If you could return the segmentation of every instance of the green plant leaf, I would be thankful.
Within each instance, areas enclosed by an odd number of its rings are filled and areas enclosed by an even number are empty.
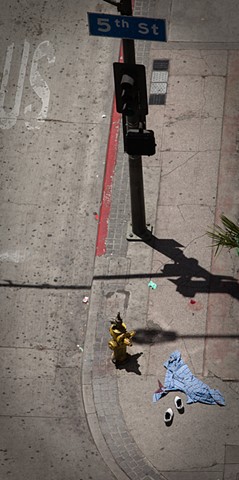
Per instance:
[[[220,251],[223,246],[229,249],[235,248],[239,248],[239,226],[233,222],[224,215],[220,217],[224,227],[224,230],[220,225],[215,225],[213,231],[207,231],[206,234],[214,240],[212,247],[216,247],[215,255]]]

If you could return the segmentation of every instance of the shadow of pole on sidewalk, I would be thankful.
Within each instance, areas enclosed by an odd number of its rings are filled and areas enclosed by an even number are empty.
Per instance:
[[[181,249],[185,247],[173,239],[158,239],[153,234],[149,240],[143,242],[175,262],[173,263],[168,263],[163,266],[161,272],[151,273],[142,273],[122,275],[97,275],[92,278],[95,280],[109,280],[141,278],[155,279],[160,278],[168,278],[168,280],[176,285],[176,290],[185,297],[192,298],[198,293],[218,293],[227,294],[239,301],[239,284],[236,278],[224,275],[216,275],[209,272],[205,268],[201,267],[197,259],[186,257]]]
[[[180,334],[175,331],[171,330],[167,331],[162,329],[159,327],[157,328],[136,329],[136,333],[134,337],[134,343],[141,344],[152,344],[167,342],[173,342],[180,338],[185,339],[205,338],[230,339],[239,339],[239,334],[227,334],[229,335],[224,334],[220,335],[221,334]]]
[[[176,279],[169,278],[169,280],[177,286],[177,291],[186,297],[194,297],[196,293],[226,293],[230,295],[234,298],[239,299],[239,285],[237,280],[231,276],[215,275],[209,272],[204,268],[200,266],[198,260],[194,258],[190,258],[186,257],[181,249],[184,246],[172,239],[159,239],[153,235],[147,243],[150,247],[166,256],[175,262],[172,264],[166,264],[161,271],[164,277],[179,277]],[[199,279],[200,280],[192,280],[193,276]]]

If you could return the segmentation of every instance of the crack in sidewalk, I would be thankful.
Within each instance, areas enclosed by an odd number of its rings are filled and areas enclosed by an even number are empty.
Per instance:
[[[196,156],[199,152],[198,150],[197,152],[196,152],[188,158],[182,163],[170,171],[164,174],[162,172],[161,176],[162,178],[167,176],[176,170],[182,167],[189,161]]]

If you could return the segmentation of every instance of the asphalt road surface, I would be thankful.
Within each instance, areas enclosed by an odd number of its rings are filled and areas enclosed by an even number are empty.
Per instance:
[[[114,9],[102,1],[70,0],[11,0],[1,5],[0,54],[0,159],[1,163],[0,180],[0,299],[1,303],[0,318],[1,323],[0,336],[0,479],[23,480],[113,480],[113,476],[100,456],[89,431],[84,412],[81,389],[81,369],[88,308],[88,304],[82,301],[85,296],[90,296],[99,210],[113,91],[112,63],[117,60],[119,41],[106,38],[89,37],[86,11],[115,13]]]

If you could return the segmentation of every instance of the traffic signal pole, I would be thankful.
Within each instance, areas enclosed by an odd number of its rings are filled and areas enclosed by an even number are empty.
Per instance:
[[[130,193],[131,203],[131,225],[128,232],[127,237],[128,240],[147,239],[151,236],[151,232],[147,229],[145,217],[145,208],[144,195],[143,178],[142,159],[141,155],[129,154],[128,160],[129,164]],[[145,128],[145,115],[143,119],[138,110],[130,116],[126,113],[122,112],[122,116],[124,135],[129,131],[142,129]],[[130,66],[132,65],[136,65],[134,40],[130,39],[123,39],[123,57],[124,63]],[[116,6],[121,15],[132,16],[133,13],[131,0],[121,0],[117,2],[113,0],[103,0],[106,2]]]
[[[128,155],[129,169],[130,190],[131,206],[131,215],[132,231],[129,231],[127,237],[129,240],[134,238],[134,235],[143,239],[144,237],[148,236],[149,232],[147,229],[145,215],[145,208],[144,193],[143,178],[142,157],[138,155]],[[128,39],[123,39],[123,55],[124,63],[136,65],[134,40]],[[139,128],[140,121],[138,114],[137,114],[132,117],[123,118],[123,122],[127,122],[128,129],[132,129]],[[132,7],[131,0],[127,0],[123,2],[120,11],[121,15],[132,15]]]

